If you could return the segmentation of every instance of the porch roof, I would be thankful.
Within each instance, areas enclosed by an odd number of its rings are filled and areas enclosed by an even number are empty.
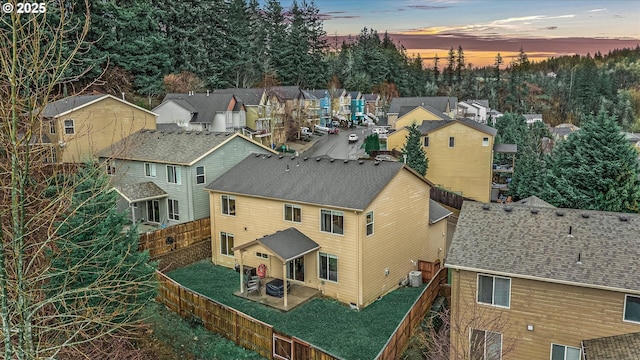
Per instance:
[[[164,190],[154,183],[150,181],[146,182],[131,184],[125,184],[114,187],[115,191],[127,201],[131,204],[132,203],[168,197],[168,194]]]
[[[263,237],[239,246],[234,247],[233,250],[242,250],[257,244],[264,246],[283,262],[287,262],[311,252],[319,249],[320,245],[315,242],[311,239],[295,228],[291,227]]]

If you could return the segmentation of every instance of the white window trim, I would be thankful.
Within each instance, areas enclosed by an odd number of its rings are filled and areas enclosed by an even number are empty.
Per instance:
[[[498,276],[494,275],[477,273],[476,287],[476,291],[475,298],[477,304],[501,308],[506,309],[510,309],[512,281],[512,279],[508,277]],[[509,280],[509,298],[508,305],[506,306],[495,304],[495,287],[496,281],[495,283],[495,278],[505,279]],[[494,303],[489,304],[489,303],[480,302],[478,299],[478,293],[480,289],[479,278],[481,276],[491,277],[494,278],[492,292],[492,300]]]
[[[283,206],[283,217],[284,221],[288,222],[299,223],[297,224],[301,223],[301,214],[302,210],[301,206],[296,205],[287,203],[286,202]],[[286,217],[286,212],[287,206],[290,206],[292,209],[292,218],[291,220],[287,220]],[[300,209],[300,221],[295,221],[294,211],[293,210],[295,209]]]
[[[563,360],[567,360],[567,356],[566,358],[567,352],[567,348],[570,348],[575,349],[579,351],[579,360],[583,359],[582,358],[582,349],[577,347],[569,346],[557,343],[551,343],[550,348],[550,352],[549,359],[552,359],[553,351],[553,346],[555,345],[565,347],[564,358]]]
[[[374,235],[375,231],[375,215],[373,210],[366,213],[365,214],[365,232],[366,236],[370,236]],[[372,230],[371,234],[368,234],[368,225],[371,224],[372,226]],[[371,214],[371,223],[367,222],[367,216],[370,212]]]
[[[206,183],[206,170],[204,165],[200,166],[197,166],[195,169],[196,184],[199,185],[207,184]],[[202,173],[200,176],[198,173],[198,168],[202,168]],[[198,178],[201,177],[203,178],[203,182],[198,182]]]
[[[57,120],[53,119],[49,122],[49,133],[52,134],[56,134],[56,121]]]
[[[166,174],[166,179],[169,184],[181,185],[181,167],[178,165],[167,165],[166,168],[167,173]],[[173,170],[174,178],[175,182],[171,182],[169,178],[169,168],[173,168]]]
[[[257,252],[255,253],[257,258],[264,259],[268,259],[269,255],[265,253]]]
[[[487,332],[489,332],[500,335],[500,359],[502,359],[503,347],[503,334],[501,333],[488,330],[480,329],[469,328],[469,344],[471,344],[471,338],[473,330],[479,331],[483,331],[484,333],[484,338],[485,336],[484,343],[485,345],[483,351],[484,349],[483,359],[486,359],[487,356],[486,351],[486,340]],[[472,358],[471,353],[470,355],[471,350],[471,346],[469,346],[469,357]]]
[[[331,257],[335,258],[337,264],[338,260],[338,256],[334,254],[332,254],[325,252],[318,252],[318,270],[317,268],[318,274],[318,280],[337,284],[339,280],[332,280],[328,279],[330,277],[329,274],[329,264],[328,262]],[[321,264],[320,257],[321,259],[321,254],[325,254],[327,256],[327,279],[322,278],[320,275],[321,273]],[[336,279],[338,279],[338,269],[336,269]]]
[[[623,307],[623,312],[622,316],[623,322],[626,322],[636,324],[640,324],[640,321],[629,320],[625,319],[626,309],[627,305],[627,301],[628,297],[632,297],[640,299],[640,295],[635,295],[625,294],[624,302]]]
[[[145,162],[144,165],[144,169],[145,177],[156,178],[157,175],[156,164],[154,163]],[[147,166],[149,169],[149,175],[147,175]]]
[[[483,138],[482,142],[482,146],[485,147],[489,146],[490,139],[487,137]],[[485,141],[486,138],[486,142]]]
[[[72,119],[64,119],[63,122],[63,131],[65,135],[74,135],[75,133],[75,121]],[[67,121],[71,121],[72,126],[68,127],[66,124]],[[67,133],[67,129],[70,128],[72,131],[71,133]]]
[[[449,147],[450,148],[454,148],[455,146],[455,137],[449,137],[448,141]],[[452,146],[452,142],[453,140],[453,144]]]
[[[344,236],[345,230],[345,221],[344,212],[342,211],[328,209],[320,209],[320,232],[334,235],[339,236]],[[331,231],[326,231],[322,230],[322,210],[326,211],[330,211],[331,213],[332,218],[331,225]],[[341,215],[343,219],[342,223],[343,227],[342,230],[342,234],[333,232],[333,219],[334,213],[339,213],[343,214]]]
[[[174,221],[180,221],[179,202],[178,200],[174,199],[167,199],[167,211],[168,219]],[[178,204],[177,208],[179,209],[176,212],[176,204]],[[173,213],[170,212],[170,209],[172,209]],[[168,204],[171,203],[171,205]]]
[[[236,211],[234,208],[234,212],[232,215],[230,210],[229,213],[225,213],[224,210],[223,202],[225,201],[225,197],[227,202],[230,200],[234,200],[234,206],[235,204],[235,200],[236,200],[235,196],[221,194],[221,214],[227,216],[235,217],[236,215]],[[231,206],[227,205],[227,209],[230,209],[230,207]]]
[[[220,234],[220,245],[221,245],[220,249],[220,253],[222,256],[233,257],[236,255],[233,252],[233,250],[231,254],[226,254],[222,252],[222,247],[223,235],[224,233],[225,241],[227,242],[225,248],[229,247],[228,246],[228,239],[229,237],[233,238],[234,242],[234,247],[235,245],[235,235],[227,232],[221,231]]]

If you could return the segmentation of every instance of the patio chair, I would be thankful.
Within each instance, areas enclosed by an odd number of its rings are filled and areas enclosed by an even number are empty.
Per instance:
[[[257,279],[251,278],[247,283],[247,293],[250,294],[250,293],[255,292],[256,294],[260,294],[260,282],[259,278]]]

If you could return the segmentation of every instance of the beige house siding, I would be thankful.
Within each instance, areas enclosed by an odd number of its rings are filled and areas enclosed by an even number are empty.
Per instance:
[[[503,348],[512,346],[513,350],[503,354],[503,359],[550,359],[551,343],[579,348],[582,340],[623,334],[640,331],[640,324],[623,321],[623,313],[625,293],[605,290],[516,278],[511,278],[511,298],[509,310],[476,303],[477,272],[452,270],[452,314],[454,321],[464,329],[459,332],[451,331],[452,356],[456,349],[468,349],[470,319],[476,318],[476,328],[503,333]],[[504,324],[495,329],[490,329],[498,318]],[[527,325],[533,325],[533,331],[527,330]]]
[[[429,140],[429,146],[424,148],[429,161],[426,177],[434,183],[454,192],[460,192],[463,196],[485,202],[490,202],[491,177],[492,173],[493,136],[458,123],[453,124],[440,128],[428,134]],[[454,147],[449,146],[449,137],[454,137]],[[483,146],[483,138],[488,138],[488,146]],[[420,141],[424,145],[424,135]]]
[[[404,146],[406,142],[409,131],[405,128],[403,128],[389,134],[387,138],[387,148],[390,150],[394,149],[400,151]]]
[[[418,126],[422,124],[422,122],[427,120],[431,121],[438,120],[443,120],[442,118],[435,114],[429,111],[422,107],[417,107],[401,117],[397,118],[393,127],[393,128],[398,129],[408,126],[415,122]]]
[[[95,153],[141,129],[156,129],[156,115],[109,97],[56,118],[56,134],[51,136],[52,143],[57,143],[61,140],[64,144],[59,154],[58,161],[68,163],[82,162],[93,158]],[[73,119],[75,134],[65,134],[64,120]]]
[[[395,177],[383,190],[363,213],[361,218],[362,236],[362,267],[363,301],[365,306],[374,301],[377,297],[397,288],[401,280],[408,276],[409,271],[417,270],[410,261],[427,260],[429,246],[429,197],[430,187],[414,175],[406,171],[401,171]],[[374,235],[366,237],[366,213],[374,210]],[[390,269],[387,276],[385,269]]]

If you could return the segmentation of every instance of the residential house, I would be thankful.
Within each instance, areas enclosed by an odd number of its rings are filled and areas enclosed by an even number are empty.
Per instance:
[[[377,118],[383,115],[382,110],[382,102],[379,94],[375,94],[371,93],[372,94],[364,94],[362,95],[365,101],[365,112],[368,116],[377,120]]]
[[[399,116],[400,108],[405,107],[429,106],[437,111],[446,115],[450,118],[455,118],[458,101],[456,97],[396,97],[391,100],[387,113],[387,124],[394,128],[396,122]]]
[[[523,116],[525,119],[527,125],[530,125],[536,122],[542,122],[543,120],[542,114],[523,114]]]
[[[204,187],[251,153],[274,154],[273,150],[257,143],[238,133],[226,133],[182,130],[172,131],[142,130],[114,144],[99,153],[101,162],[106,165],[108,173],[113,177],[112,184],[120,196],[118,203],[120,209],[130,209],[132,220],[158,225],[172,225],[209,217],[209,202]]]
[[[509,187],[514,174],[517,149],[517,144],[494,144],[493,151],[495,155],[501,154],[498,156],[494,156],[491,195],[491,201],[503,202],[508,200]]]
[[[48,104],[42,111],[43,127],[42,142],[51,145],[51,162],[74,163],[81,163],[95,158],[95,154],[102,149],[142,129],[156,129],[156,114],[133,104],[108,94],[70,96]]]
[[[460,329],[451,332],[451,359],[473,358],[484,359],[550,359],[576,360],[583,359],[582,342],[586,340],[640,332],[640,278],[638,267],[640,256],[640,215],[632,214],[507,204],[484,204],[466,201],[462,207],[446,263],[451,272],[451,329]]]
[[[499,117],[503,116],[503,113],[495,109],[491,109],[488,114],[488,122],[491,122],[492,126],[495,126],[496,121]]]
[[[428,166],[426,177],[436,185],[457,193],[465,197],[484,202],[490,201],[492,182],[493,152],[496,129],[469,119],[424,121],[419,127],[421,134],[421,143],[428,159]],[[399,151],[405,146],[409,128],[405,127],[387,135],[387,149]]]
[[[580,128],[572,124],[564,123],[558,125],[554,127],[550,127],[549,130],[555,141],[566,140],[570,134],[574,132],[579,130]]]
[[[633,333],[599,338],[586,340],[585,339],[582,343],[583,360],[619,360],[626,359],[631,360],[636,359],[640,359],[640,332]]]
[[[421,125],[423,121],[451,120],[450,117],[428,105],[421,105],[417,106],[404,106],[399,109],[398,114],[398,118],[391,128],[400,129],[411,125],[414,123]]]
[[[336,92],[339,96],[336,102],[338,108],[336,114],[335,114],[338,119],[343,122],[347,122],[351,121],[351,102],[352,98],[351,97],[351,93],[346,91],[346,89],[340,89]]]
[[[176,124],[184,130],[193,131],[228,132],[241,131],[246,125],[246,111],[243,104],[231,93],[219,93],[206,91],[208,93],[198,93],[190,92],[186,94],[182,93],[175,93],[167,94],[160,105],[152,110],[158,114],[157,124]]]
[[[292,138],[294,133],[296,134],[300,127],[308,127],[313,128],[313,126],[319,124],[319,117],[317,114],[317,108],[319,105],[315,96],[301,89],[297,86],[275,86],[267,89],[267,102],[271,108],[271,117],[278,126],[282,126],[286,136],[283,142],[287,140],[286,138]]]
[[[465,101],[458,102],[457,118],[469,118],[480,123],[487,124],[488,115],[491,110],[489,106],[488,100],[469,100]]]
[[[445,258],[446,218],[450,213],[435,202],[429,201],[431,185],[426,179],[400,162],[381,162],[288,156],[250,155],[206,187],[210,192],[212,244],[212,261],[218,265],[234,267],[236,263],[256,267],[262,264],[266,265],[268,276],[282,279],[286,282],[321,290],[325,295],[357,307],[367,306],[386,293],[397,288],[410,272],[417,269],[418,260],[432,261]]]
[[[357,124],[361,124],[365,119],[365,100],[360,91],[352,91],[349,95],[351,102],[350,111],[351,109],[351,117],[350,119],[352,123]]]
[[[318,90],[304,90],[315,98],[313,107],[316,111],[315,117],[319,117],[319,125],[327,127],[331,126],[332,118],[332,98],[328,89],[322,89]]]

